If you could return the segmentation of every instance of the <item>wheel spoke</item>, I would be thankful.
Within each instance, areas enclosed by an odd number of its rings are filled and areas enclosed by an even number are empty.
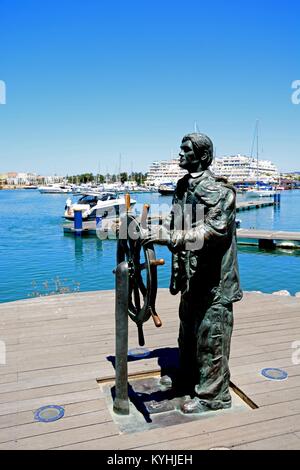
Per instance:
[[[127,239],[118,239],[117,258],[118,262],[127,261],[129,268],[129,278],[128,307],[128,315],[137,325],[141,329],[143,323],[151,317],[151,312],[155,310],[155,304],[157,284],[157,264],[155,264],[155,252],[152,243],[142,247],[140,240],[133,240],[127,232]],[[139,225],[135,218],[130,214],[127,215],[127,227],[131,226],[134,221],[137,230],[139,230]]]
[[[140,294],[139,288],[135,277],[134,282],[134,286],[133,290],[134,296],[134,300],[137,313],[138,314],[141,309]]]

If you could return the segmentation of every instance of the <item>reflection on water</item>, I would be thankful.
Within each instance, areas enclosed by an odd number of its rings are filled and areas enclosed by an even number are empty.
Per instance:
[[[62,216],[66,195],[42,195],[37,191],[2,191],[0,193],[1,216],[0,221],[0,258],[0,302],[8,301],[40,295],[48,295],[54,293],[109,289],[114,289],[114,277],[116,240],[100,240],[96,237],[81,237],[64,236],[62,228],[63,221]],[[245,290],[258,290],[269,292],[286,289],[293,293],[300,291],[300,250],[292,250],[282,249],[270,252],[253,247],[239,247],[239,257],[242,285]],[[238,218],[242,220],[241,228],[254,227],[258,229],[300,231],[300,191],[283,193],[280,208],[271,207],[238,213]],[[166,247],[157,247],[157,256],[166,259],[166,265],[158,269],[159,287],[168,287],[171,267],[171,256]],[[166,211],[171,202],[171,197],[163,197],[153,193],[149,194],[134,194],[137,203],[164,204]]]
[[[287,256],[300,257],[300,248],[298,249],[283,248],[279,248],[272,250],[268,250],[260,248],[256,246],[239,245],[238,249],[240,254],[245,253],[249,254],[250,253],[254,255],[260,255],[272,257]]]

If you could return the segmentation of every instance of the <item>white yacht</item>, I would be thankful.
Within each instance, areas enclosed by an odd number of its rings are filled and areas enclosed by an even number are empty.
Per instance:
[[[74,204],[70,198],[67,199],[65,209],[64,217],[69,220],[74,220],[74,210],[81,210],[83,220],[91,220],[96,219],[96,215],[101,217],[115,218],[125,212],[126,206],[125,197],[111,192],[97,193],[91,194],[86,194],[79,198]],[[131,199],[130,204],[132,208],[136,203],[135,199]]]
[[[247,191],[246,195],[248,198],[265,197],[274,197],[275,193],[276,195],[276,191],[272,186],[264,185],[260,185],[262,186],[257,185],[256,187],[252,188]]]
[[[159,186],[158,191],[162,196],[169,195],[173,195],[175,191],[176,187],[176,184],[174,183],[167,183]]]
[[[72,193],[72,187],[67,185],[55,183],[45,186],[39,186],[38,189],[42,194],[57,194],[68,193]]]

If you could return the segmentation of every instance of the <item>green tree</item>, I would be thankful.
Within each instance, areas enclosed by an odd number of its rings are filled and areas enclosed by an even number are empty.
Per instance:
[[[120,172],[120,180],[123,185],[128,179],[128,174],[126,172],[122,172],[121,174]]]

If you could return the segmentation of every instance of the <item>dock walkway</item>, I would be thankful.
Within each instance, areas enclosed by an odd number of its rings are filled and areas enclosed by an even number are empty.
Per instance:
[[[1,341],[6,343],[7,365],[0,365],[0,449],[208,449],[218,447],[234,449],[300,449],[300,298],[250,293],[246,293],[244,299],[235,306],[235,325],[232,345],[231,362],[232,382],[257,405],[257,409],[248,408],[239,412],[228,412],[212,417],[169,426],[164,432],[154,429],[129,434],[121,433],[107,406],[106,400],[96,380],[114,378],[114,369],[108,356],[114,356],[114,291],[99,291],[44,297],[0,304]],[[136,374],[159,370],[158,359],[160,348],[177,348],[178,297],[172,297],[165,288],[158,291],[157,308],[163,322],[163,328],[156,329],[150,319],[145,326],[146,347],[155,352],[151,357],[129,363],[129,374]],[[65,409],[65,417],[49,424],[34,421],[34,411],[46,404],[62,405]],[[268,380],[261,375],[261,370],[267,367],[282,368],[289,374],[286,380]],[[130,321],[129,348],[137,347],[136,326]]]
[[[238,243],[245,245],[257,245],[262,248],[266,248],[270,249],[275,248],[279,248],[300,249],[300,232],[274,231],[261,230],[251,229],[238,229],[237,232]]]
[[[270,207],[275,205],[274,199],[268,199],[263,201],[259,200],[253,201],[248,201],[238,202],[236,206],[236,211],[238,212],[245,211],[253,209],[258,209],[266,207]]]

